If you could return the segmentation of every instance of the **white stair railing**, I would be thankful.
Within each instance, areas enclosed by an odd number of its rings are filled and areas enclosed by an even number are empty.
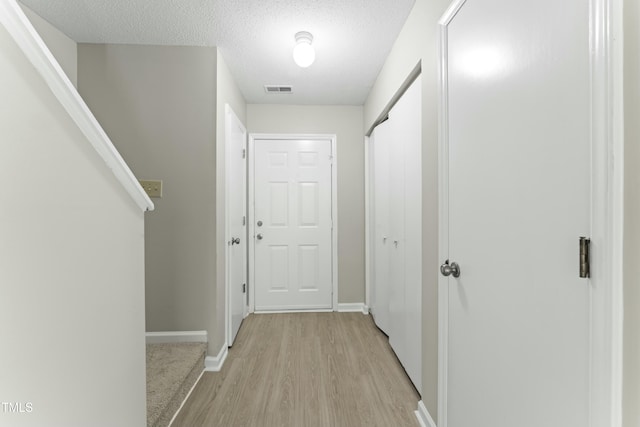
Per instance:
[[[71,82],[15,0],[0,0],[0,22],[5,28],[44,80],[55,96],[119,181],[141,209],[145,211],[150,211],[154,209],[154,205],[97,120]]]

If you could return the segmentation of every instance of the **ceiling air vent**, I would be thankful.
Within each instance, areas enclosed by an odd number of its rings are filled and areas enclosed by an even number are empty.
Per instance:
[[[292,86],[280,85],[266,85],[264,86],[266,93],[281,93],[285,94],[288,93],[292,93]]]

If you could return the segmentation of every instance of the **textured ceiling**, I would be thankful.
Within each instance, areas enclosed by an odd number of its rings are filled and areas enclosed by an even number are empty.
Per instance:
[[[362,105],[413,5],[415,0],[99,0],[22,0],[22,2],[77,42],[100,43],[202,46],[218,46],[248,103],[327,104]],[[301,69],[294,64],[291,53],[295,43],[294,34],[301,29],[313,33],[317,60],[308,69]],[[293,94],[265,94],[264,84],[293,85]]]

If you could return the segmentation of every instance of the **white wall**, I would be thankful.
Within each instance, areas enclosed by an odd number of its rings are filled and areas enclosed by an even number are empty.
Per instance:
[[[624,10],[625,80],[624,85],[625,109],[625,179],[624,268],[624,297],[625,301],[624,314],[624,356],[623,379],[624,386],[623,397],[623,427],[640,427],[640,119],[640,3],[636,0],[624,0]]]
[[[422,186],[423,192],[422,203],[423,221],[422,225],[423,249],[423,276],[422,313],[423,318],[422,347],[423,360],[422,373],[422,399],[432,417],[437,418],[438,336],[437,315],[438,245],[438,176],[437,161],[438,157],[437,116],[437,22],[449,5],[450,0],[417,0],[388,57],[364,106],[364,129],[369,130],[391,101],[417,64],[421,62],[422,74],[422,113],[423,117],[422,130]]]
[[[321,133],[337,135],[337,144],[338,242],[338,303],[365,303],[364,270],[364,151],[363,108],[359,106],[312,106],[290,105],[268,105],[248,104],[247,109],[248,133]]]
[[[25,14],[47,46],[73,85],[77,87],[77,43],[60,31],[23,4],[19,3]]]
[[[3,101],[0,105],[0,356],[0,402],[32,404],[30,413],[9,413],[0,403],[0,426],[110,426],[137,427],[146,425],[144,307],[144,215],[78,129],[2,26],[0,26],[0,85]]]
[[[226,211],[225,196],[226,191],[225,164],[226,155],[225,150],[225,104],[229,104],[242,123],[246,125],[246,103],[221,53],[217,50],[217,75],[216,128],[216,242],[217,269],[216,290],[217,294],[215,311],[216,315],[216,328],[212,338],[210,335],[210,344],[209,355],[216,356],[225,342],[225,309],[226,293],[225,282],[226,272],[225,253],[226,249],[225,234],[225,215]]]

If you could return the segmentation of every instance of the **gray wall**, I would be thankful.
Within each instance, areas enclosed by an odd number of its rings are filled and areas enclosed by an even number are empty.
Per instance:
[[[76,42],[68,37],[60,31],[23,4],[18,3],[31,23],[55,58],[73,85],[77,87],[77,46]]]
[[[624,35],[625,73],[624,91],[625,101],[625,175],[624,271],[624,324],[623,407],[623,427],[640,427],[640,119],[640,3],[636,0],[625,0],[624,5],[625,31]]]
[[[364,126],[367,131],[382,113],[416,65],[421,61],[422,65],[422,113],[423,117],[422,132],[422,163],[423,261],[422,314],[423,318],[422,351],[423,356],[422,375],[422,399],[432,418],[437,419],[438,338],[438,300],[437,295],[438,271],[438,174],[437,93],[437,22],[449,5],[450,0],[416,0],[414,7],[392,49],[364,106]]]
[[[53,95],[43,80],[0,24],[0,92],[5,100],[0,119],[0,302],[0,399],[5,402],[33,403],[33,412],[12,414],[0,410],[0,426],[112,426],[137,427],[146,425],[144,309],[144,215]]]
[[[78,44],[78,77],[79,91],[138,179],[163,179],[163,199],[154,199],[156,210],[146,215],[145,232],[146,268],[146,331],[208,330],[216,341],[220,326],[216,320],[216,205],[215,201],[216,169],[216,78],[217,48]]]
[[[289,105],[266,105],[248,104],[247,109],[247,123],[249,133],[325,133],[337,135],[338,248],[339,267],[338,274],[338,303],[365,303],[364,275],[365,271],[364,222],[364,151],[363,108],[359,106],[311,106]]]

